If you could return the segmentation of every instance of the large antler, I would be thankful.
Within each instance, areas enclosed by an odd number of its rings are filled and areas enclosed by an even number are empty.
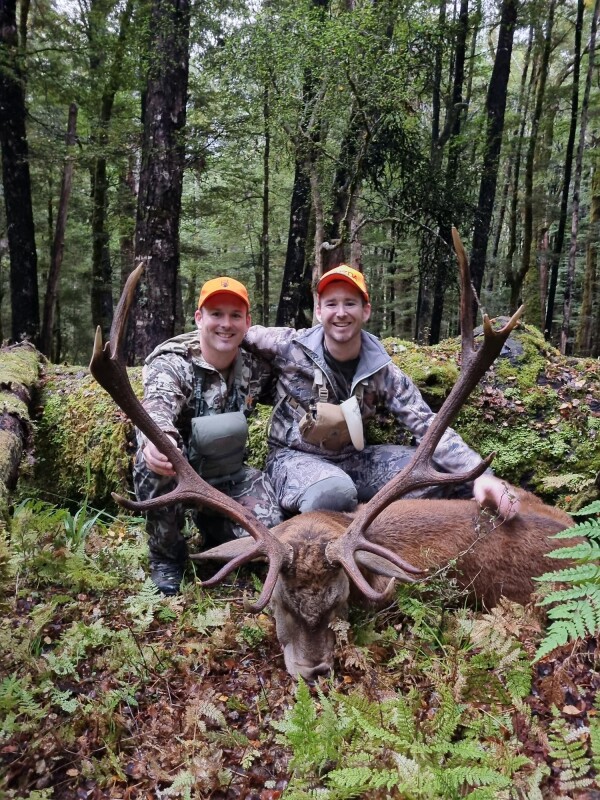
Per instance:
[[[168,457],[176,473],[176,486],[174,490],[160,497],[141,502],[129,500],[113,493],[114,500],[128,509],[143,511],[176,503],[191,504],[200,508],[207,507],[227,516],[248,531],[256,541],[255,546],[247,553],[238,557],[227,564],[212,578],[202,583],[206,586],[215,585],[237,567],[261,555],[268,557],[269,569],[260,597],[250,608],[256,612],[265,607],[271,596],[281,567],[292,560],[291,548],[278,540],[271,532],[244,507],[203,480],[195,471],[170,438],[159,428],[138,399],[129,381],[122,349],[122,341],[128,314],[134,295],[136,286],[143,270],[143,264],[139,264],[128,277],[113,318],[109,340],[103,348],[100,327],[96,332],[93,354],[90,365],[90,371],[97,381],[110,395],[131,420],[160,451]]]
[[[365,536],[365,531],[379,513],[394,500],[413,490],[437,484],[456,484],[473,480],[484,472],[494,457],[493,453],[485,459],[475,468],[468,472],[457,474],[442,473],[433,466],[432,460],[434,452],[444,432],[454,419],[471,392],[497,357],[524,310],[522,305],[502,329],[495,331],[487,314],[483,315],[484,344],[476,348],[473,335],[473,318],[474,294],[471,283],[467,256],[457,230],[452,227],[452,235],[461,274],[461,333],[462,363],[459,378],[420,443],[411,462],[384,486],[358,513],[343,537],[327,545],[327,557],[333,563],[339,563],[363,594],[375,601],[383,599],[385,593],[376,593],[365,580],[355,562],[355,551],[365,550],[390,560],[390,551],[368,540]]]

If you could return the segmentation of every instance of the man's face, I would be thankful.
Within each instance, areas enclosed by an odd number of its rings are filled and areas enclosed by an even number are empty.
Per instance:
[[[239,347],[251,323],[250,315],[246,305],[241,299],[229,294],[222,294],[208,298],[200,309],[196,311],[195,320],[198,328],[201,347],[204,358],[218,368],[228,366],[235,358]]]
[[[325,341],[329,349],[335,357],[343,356],[348,351],[348,358],[353,358],[355,353],[350,351],[356,349],[356,345],[360,342],[360,334],[363,324],[369,319],[371,311],[371,305],[365,302],[360,292],[346,281],[332,281],[322,292],[318,297],[316,313],[317,318],[323,325]],[[338,352],[335,354],[330,345]]]

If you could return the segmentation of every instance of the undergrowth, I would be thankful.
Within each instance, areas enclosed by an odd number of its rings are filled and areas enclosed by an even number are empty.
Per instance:
[[[350,798],[542,800],[551,785],[566,793],[596,787],[600,758],[600,702],[584,723],[564,713],[564,702],[540,712],[531,690],[540,663],[551,664],[550,648],[563,641],[552,625],[560,623],[571,638],[599,630],[595,616],[563,610],[585,602],[595,609],[598,573],[589,570],[597,556],[598,508],[594,505],[572,535],[582,537],[569,552],[577,561],[567,588],[550,590],[543,602],[550,611],[550,626],[540,646],[539,611],[505,602],[487,614],[467,609],[455,586],[442,576],[425,597],[414,587],[399,587],[395,602],[380,612],[354,611],[349,622],[335,623],[338,657],[335,675],[315,686],[293,682],[285,672],[269,615],[249,615],[236,581],[209,593],[190,581],[179,597],[165,598],[146,577],[146,548],[140,518],[108,516],[84,504],[67,509],[30,499],[15,507],[10,527],[0,533],[0,750],[6,769],[0,773],[0,796],[22,800],[56,800],[79,796],[205,798],[218,791],[225,797],[264,792],[268,800],[340,800]],[[250,592],[260,587],[259,577],[246,582]],[[565,579],[549,573],[542,584]]]

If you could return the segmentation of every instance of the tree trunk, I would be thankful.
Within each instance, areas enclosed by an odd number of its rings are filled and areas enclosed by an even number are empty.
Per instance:
[[[478,205],[473,237],[472,255],[470,260],[472,281],[478,295],[482,286],[491,219],[495,196],[506,104],[507,90],[514,33],[517,19],[517,10],[518,0],[503,0],[501,8],[501,16],[496,54],[486,99],[487,129]]]
[[[570,327],[572,311],[572,299],[575,275],[580,206],[580,190],[585,142],[589,112],[589,101],[594,70],[595,45],[598,17],[600,6],[600,0],[595,0],[591,24],[591,30],[588,54],[588,67],[582,105],[578,147],[577,150],[573,191],[571,237],[563,305],[563,316],[560,339],[560,352],[565,355],[570,354],[572,349],[570,338]]]
[[[582,300],[577,338],[577,354],[584,357],[597,357],[600,353],[600,342],[598,338],[598,332],[600,328],[600,283],[598,271],[597,256],[598,241],[600,240],[600,160],[598,156],[598,145],[596,141],[594,148],[594,160],[591,184],[590,217],[590,224],[588,238]]]
[[[544,328],[544,334],[547,340],[551,340],[553,322],[554,308],[558,278],[558,271],[563,249],[570,189],[573,156],[579,111],[579,83],[583,18],[585,7],[585,0],[578,0],[575,30],[574,58],[573,63],[573,79],[571,99],[571,111],[569,135],[565,152],[565,162],[563,174],[563,183],[558,226],[550,261],[550,276]]]
[[[455,54],[452,99],[444,131],[440,136],[437,149],[440,150],[448,140],[448,158],[446,168],[446,188],[448,196],[452,197],[452,188],[456,180],[459,168],[459,153],[457,141],[460,134],[463,109],[463,89],[465,70],[466,47],[469,24],[469,0],[461,0],[458,23]],[[449,266],[451,258],[451,222],[446,218],[440,222],[440,236],[447,246],[442,250],[436,245],[438,256],[435,260],[436,268],[433,289],[433,299],[430,322],[429,344],[439,343],[446,288],[453,273]]]
[[[268,327],[269,321],[269,277],[270,261],[269,238],[269,202],[270,180],[270,145],[271,141],[269,91],[266,85],[263,91],[264,148],[263,153],[263,183],[262,206],[262,224],[258,268],[255,285],[256,293],[256,306],[258,313],[258,323]]]
[[[144,117],[144,131],[136,229],[136,260],[145,262],[146,271],[135,307],[133,346],[130,356],[139,361],[158,344],[174,334],[178,303],[177,294],[179,262],[179,228],[184,160],[184,134],[188,78],[190,12],[189,0],[153,0],[150,28],[150,41]]]
[[[2,178],[8,237],[10,262],[12,325],[12,339],[17,342],[26,337],[37,343],[40,331],[39,304],[37,278],[37,263],[26,130],[25,79],[23,68],[23,55],[18,46],[15,0],[1,0],[0,5],[0,45],[3,51],[3,63],[0,72],[0,144],[2,152]]]
[[[107,77],[105,80],[106,63],[107,11],[103,6],[102,0],[93,0],[89,23],[91,53],[90,73],[100,86],[104,84],[93,140],[98,152],[93,165],[91,178],[92,194],[92,270],[91,295],[92,325],[101,327],[104,337],[108,336],[113,315],[112,280],[109,234],[106,224],[108,205],[108,181],[106,152],[108,144],[110,123],[116,94],[121,84],[125,48],[134,0],[128,0],[120,18],[119,34]]]
[[[509,309],[511,313],[515,312],[520,304],[521,292],[524,279],[531,267],[537,263],[537,248],[532,252],[532,246],[534,235],[534,177],[538,143],[539,128],[543,113],[551,49],[555,7],[555,0],[552,0],[549,7],[541,59],[537,77],[537,86],[536,101],[532,120],[526,157],[524,185],[523,228],[523,240],[521,264],[520,269],[507,271],[507,281],[511,290]]]
[[[299,319],[302,306],[309,308],[311,303],[310,280],[310,266],[307,262],[306,253],[311,206],[310,181],[304,160],[297,156],[296,161],[290,211],[287,248],[280,295],[275,324],[279,326],[299,327]]]
[[[133,157],[130,155],[119,176],[118,208],[119,226],[120,276],[120,291],[122,291],[129,273],[132,271],[134,263],[134,232],[136,208],[136,190],[133,169]]]
[[[76,141],[77,107],[75,103],[70,103],[66,138],[67,150],[63,171],[56,226],[51,253],[51,260],[44,303],[43,325],[40,340],[40,351],[51,360],[55,360],[59,355],[53,345],[53,338],[57,295],[64,250],[64,241],[74,166],[72,151]]]
[[[502,201],[493,249],[493,260],[497,259],[500,248],[500,243],[507,206],[509,210],[509,243],[507,263],[508,270],[512,269],[512,259],[516,250],[517,201],[519,189],[519,182],[521,155],[523,146],[525,125],[528,118],[529,99],[531,93],[527,86],[527,82],[532,51],[534,26],[530,25],[528,41],[520,85],[517,112],[520,122],[515,128],[511,137],[505,182],[502,194]],[[512,191],[509,203],[508,195],[512,184]]]
[[[40,363],[39,354],[29,342],[0,349],[0,372],[8,401],[3,403],[3,408],[0,412],[0,517],[7,517],[7,502],[10,492],[15,488],[24,452],[31,444],[32,431],[29,416],[29,406],[34,389],[38,380]]]

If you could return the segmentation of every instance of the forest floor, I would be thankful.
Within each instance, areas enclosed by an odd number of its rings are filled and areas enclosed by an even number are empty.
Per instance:
[[[0,797],[26,800],[205,798],[216,800],[275,800],[279,798],[498,798],[599,800],[600,733],[597,721],[600,648],[594,637],[564,647],[531,665],[542,634],[541,610],[506,604],[487,615],[460,608],[448,612],[447,586],[425,599],[402,589],[394,606],[379,612],[355,611],[348,628],[340,627],[336,675],[313,686],[298,685],[286,672],[270,614],[253,615],[244,610],[244,598],[255,594],[264,570],[244,571],[210,594],[192,579],[178,598],[162,598],[145,579],[143,535],[139,521],[72,514],[31,500],[16,509],[10,538],[3,538],[0,557]]]

